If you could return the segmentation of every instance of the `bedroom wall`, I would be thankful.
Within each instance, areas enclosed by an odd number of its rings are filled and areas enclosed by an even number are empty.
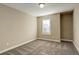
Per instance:
[[[52,14],[51,17],[51,34],[52,32],[51,36],[52,40],[58,42],[60,42],[60,13],[55,13],[57,14]]]
[[[73,42],[79,53],[79,6],[77,6],[76,8],[75,6],[74,12],[73,19],[74,17],[73,22],[73,29],[74,37],[74,41]]]
[[[3,52],[10,49],[11,48],[16,47],[28,42],[32,41],[36,39],[36,32],[37,31],[36,28],[37,30],[36,26],[37,28],[36,24],[37,26],[36,21],[36,17],[33,16],[22,12],[15,9],[10,8],[1,4],[0,5],[0,52]]]
[[[37,17],[37,38],[41,39],[42,38],[45,40],[53,41],[60,42],[60,13],[56,13],[58,14],[53,14],[45,16]],[[42,23],[43,17],[48,17],[49,16],[50,17],[50,21],[51,29],[51,34],[49,35],[45,34],[47,35],[43,35],[42,32]]]

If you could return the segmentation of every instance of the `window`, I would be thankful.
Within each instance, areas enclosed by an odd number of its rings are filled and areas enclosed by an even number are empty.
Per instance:
[[[50,34],[50,19],[46,19],[48,20],[43,20],[42,23],[42,30],[43,34]]]

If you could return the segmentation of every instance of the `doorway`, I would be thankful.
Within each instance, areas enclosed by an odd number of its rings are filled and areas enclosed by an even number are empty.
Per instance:
[[[60,30],[61,36],[60,34],[61,41],[73,41],[73,11],[69,11],[71,12],[65,12],[60,14]]]

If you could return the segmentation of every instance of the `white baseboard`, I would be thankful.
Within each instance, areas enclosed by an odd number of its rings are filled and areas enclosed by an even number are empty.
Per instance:
[[[37,39],[32,39],[34,40],[30,40],[26,42],[13,46],[9,48],[5,49],[1,51],[0,50],[0,54],[10,50],[23,45],[33,41]]]
[[[60,42],[60,40],[55,40],[51,39],[41,38],[36,38],[38,39],[45,40],[49,41]]]
[[[79,54],[79,47],[74,41],[73,43]]]
[[[73,42],[73,40],[67,39],[60,39],[63,41]]]

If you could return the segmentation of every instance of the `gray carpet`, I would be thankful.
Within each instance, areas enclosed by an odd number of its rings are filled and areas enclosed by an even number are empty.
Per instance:
[[[33,41],[29,43],[24,45],[11,50],[1,54],[0,55],[79,55],[79,54],[74,46],[71,42],[60,42],[62,43],[53,42],[42,40],[36,40],[34,41]]]

